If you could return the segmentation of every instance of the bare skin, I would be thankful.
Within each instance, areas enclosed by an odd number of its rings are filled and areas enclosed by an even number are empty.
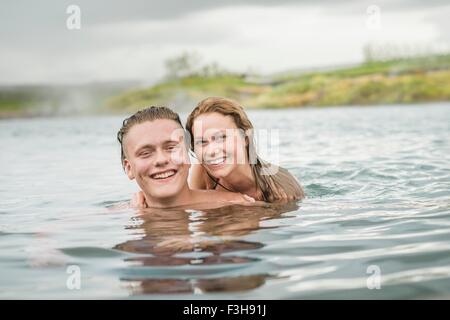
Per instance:
[[[191,174],[190,185],[192,189],[208,190],[212,189],[224,191],[228,189],[244,194],[257,200],[263,200],[261,192],[257,187],[249,165],[244,165],[238,170],[233,171],[226,179],[219,179],[220,185],[215,186],[215,182],[208,176],[207,171],[203,165],[197,164],[192,165]],[[221,185],[225,187],[224,189]]]
[[[214,112],[200,115],[196,118],[193,125],[194,152],[201,165],[194,165],[191,180],[191,186],[195,188],[199,187],[209,189],[215,188],[215,184],[210,177],[211,176],[221,184],[216,186],[220,190],[225,190],[227,189],[245,194],[258,200],[262,200],[262,195],[256,184],[255,178],[252,172],[246,150],[248,143],[245,133],[239,130],[231,116],[225,116],[219,113]]]
[[[252,199],[263,202],[264,198],[262,192],[257,186],[247,155],[246,149],[248,142],[245,136],[241,135],[239,130],[231,116],[225,116],[219,113],[213,112],[201,115],[195,119],[193,127],[194,149],[195,155],[201,164],[193,164],[191,170],[189,185],[191,189],[200,190],[210,190],[231,191],[245,195],[248,200]],[[148,206],[143,192],[138,192],[133,195],[131,203],[134,207],[140,208],[144,208]],[[284,190],[271,186],[272,188],[277,190],[280,196],[278,200],[280,202],[295,200],[295,198],[286,194]],[[223,159],[223,163],[215,164],[210,160],[216,160]],[[218,182],[217,186],[210,176],[214,177]]]
[[[236,193],[213,190],[194,190],[189,187],[187,180],[190,164],[184,140],[183,132],[176,121],[164,119],[159,119],[134,125],[125,136],[124,143],[124,149],[126,157],[124,161],[124,168],[130,180],[135,180],[141,188],[142,203],[137,205],[132,201],[130,206],[141,208],[149,207],[160,208],[169,208],[183,206],[191,206],[202,203],[210,203],[214,206],[229,203],[247,203],[253,200],[246,196]]]

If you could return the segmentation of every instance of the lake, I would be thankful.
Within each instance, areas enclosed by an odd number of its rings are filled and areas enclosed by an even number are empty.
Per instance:
[[[450,298],[450,103],[438,104],[324,108],[248,111],[256,129],[266,129],[273,138],[265,154],[290,170],[304,186],[307,198],[301,202],[260,208],[233,206],[210,210],[168,210],[144,214],[128,209],[114,210],[110,207],[129,199],[137,189],[135,183],[128,180],[121,167],[119,147],[115,137],[123,116],[65,117],[0,120],[0,139],[3,148],[0,160],[0,298],[115,299],[382,299]]]

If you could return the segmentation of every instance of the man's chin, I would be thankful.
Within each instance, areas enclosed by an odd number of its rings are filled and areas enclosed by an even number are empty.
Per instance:
[[[178,196],[183,188],[183,184],[182,184],[180,179],[187,179],[187,177],[183,177],[183,175],[179,175],[180,172],[178,172],[175,177],[168,181],[156,181],[152,179],[146,179],[143,185],[146,187],[141,190],[145,190],[145,194],[150,197],[154,199],[163,201],[167,199],[169,200]]]
[[[158,199],[162,201],[172,199],[179,195],[180,191],[181,188],[174,186],[150,186],[149,190],[148,195],[155,199]]]

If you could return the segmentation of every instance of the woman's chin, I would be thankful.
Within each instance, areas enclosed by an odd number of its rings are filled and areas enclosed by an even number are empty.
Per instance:
[[[222,164],[224,165],[216,166],[208,166],[208,170],[212,176],[218,179],[222,178],[226,178],[230,173],[232,170],[232,165],[226,164]]]

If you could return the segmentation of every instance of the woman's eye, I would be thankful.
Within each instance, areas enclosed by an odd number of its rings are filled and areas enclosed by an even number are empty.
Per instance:
[[[197,146],[203,145],[207,142],[204,140],[199,140],[195,142],[196,147]]]

